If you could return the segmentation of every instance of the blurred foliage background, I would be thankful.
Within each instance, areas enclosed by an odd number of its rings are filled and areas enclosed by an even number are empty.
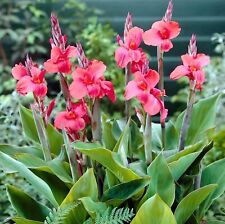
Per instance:
[[[105,113],[110,113],[115,117],[121,117],[123,113],[123,104],[124,78],[122,70],[117,68],[114,59],[114,52],[117,46],[115,39],[116,34],[110,24],[102,24],[98,22],[97,17],[102,11],[89,7],[81,1],[75,0],[69,0],[65,1],[57,0],[26,0],[16,1],[0,0],[0,83],[0,143],[5,144],[29,145],[29,142],[24,139],[21,128],[18,109],[18,104],[21,103],[28,105],[32,100],[28,97],[22,99],[15,91],[15,82],[11,76],[11,68],[14,64],[24,60],[27,53],[29,53],[34,61],[42,63],[49,57],[50,47],[49,40],[51,33],[49,14],[54,10],[57,14],[64,34],[67,34],[68,38],[69,44],[75,44],[78,40],[83,44],[87,57],[102,60],[108,67],[106,75],[107,79],[113,80],[118,99],[117,104],[111,104],[107,100],[103,102],[102,108]],[[200,98],[209,96],[218,91],[224,92],[225,62],[225,34],[215,34],[212,39],[216,46],[215,50],[219,55],[213,58],[211,64],[206,70],[207,81],[203,91],[197,96]],[[13,209],[9,204],[5,190],[5,184],[9,183],[26,189],[27,192],[36,197],[29,184],[14,174],[6,175],[0,172],[0,224],[5,219],[13,214]],[[205,160],[205,165],[225,157],[225,128],[224,124],[225,104],[225,99],[223,96],[217,114],[217,130],[215,136],[215,144],[213,149],[207,156]],[[207,217],[216,216],[225,221],[225,196],[222,196],[213,206]],[[58,97],[59,86],[56,76],[48,75],[49,87],[49,98]],[[181,102],[185,106],[187,93],[183,87],[173,99],[173,102]],[[182,79],[180,85],[185,87],[187,83]],[[58,111],[61,107],[58,103],[57,107]]]

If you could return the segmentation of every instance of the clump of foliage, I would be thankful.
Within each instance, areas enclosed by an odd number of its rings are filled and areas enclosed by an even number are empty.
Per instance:
[[[101,114],[102,97],[108,97],[112,103],[117,101],[112,81],[105,79],[104,74],[107,66],[101,61],[87,58],[81,44],[67,45],[67,37],[63,35],[56,14],[51,14],[52,33],[50,58],[39,67],[28,55],[24,63],[16,64],[11,71],[16,81],[16,90],[23,96],[31,94],[33,101],[29,108],[20,105],[19,110],[24,136],[32,143],[28,146],[0,145],[0,167],[7,173],[17,173],[28,181],[36,192],[47,201],[42,201],[32,196],[23,188],[10,185],[6,186],[8,197],[16,212],[15,216],[8,218],[18,224],[51,224],[111,223],[150,224],[199,224],[203,222],[206,213],[215,200],[225,192],[225,184],[223,180],[225,173],[225,158],[202,167],[202,160],[213,147],[214,137],[213,129],[215,124],[217,103],[220,97],[219,93],[196,102],[194,97],[203,86],[203,67],[209,63],[209,56],[197,53],[196,35],[192,35],[186,56],[187,62],[175,68],[170,77],[176,79],[182,76],[187,76],[190,84],[187,109],[178,115],[175,122],[166,121],[167,111],[164,105],[165,92],[163,86],[163,55],[173,47],[171,40],[179,35],[181,29],[178,22],[172,21],[173,4],[171,0],[164,17],[145,32],[141,28],[133,26],[130,13],[125,21],[124,40],[117,36],[119,46],[116,50],[115,57],[118,67],[125,68],[126,89],[125,94],[125,119],[113,119]],[[54,99],[47,103],[46,97],[48,89],[45,72],[56,73],[63,94],[59,100],[64,102],[64,110],[57,113],[52,124],[52,112],[56,103]],[[158,72],[149,68],[149,60],[140,46],[142,39],[146,45],[158,46]],[[138,123],[131,119],[132,107],[130,103],[131,98],[137,98],[138,106],[136,110]],[[160,113],[160,124],[152,122],[152,117]],[[218,222],[214,219],[211,223]]]

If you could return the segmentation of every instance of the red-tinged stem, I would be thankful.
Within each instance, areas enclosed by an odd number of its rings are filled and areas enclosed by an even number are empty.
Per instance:
[[[182,151],[184,149],[185,145],[185,143],[189,126],[191,114],[192,112],[193,105],[195,101],[195,83],[190,83],[189,98],[188,96],[187,109],[186,108],[185,112],[181,129],[179,141],[179,151]]]
[[[144,133],[144,144],[145,156],[146,164],[149,165],[152,161],[152,121],[151,116],[147,114],[146,119]]]
[[[126,66],[125,71],[125,85],[126,87],[128,83],[131,79],[131,68],[130,63]],[[130,100],[126,100],[128,101],[125,101],[125,115],[126,121],[128,121],[130,116]]]
[[[159,88],[163,93],[164,89],[164,69],[163,56],[163,52],[160,47],[157,47],[157,54],[158,68],[158,72],[160,76],[159,84],[158,85]],[[166,146],[166,133],[165,128],[166,130],[165,121],[161,121],[161,125],[162,139],[162,146],[164,150]],[[164,97],[162,94],[161,99],[164,104]]]
[[[62,73],[59,73],[60,81],[60,85],[64,98],[67,104],[69,102],[71,97],[70,96],[68,84],[65,78]]]
[[[97,141],[101,142],[102,137],[101,122],[101,115],[100,104],[100,100],[96,98],[94,101],[92,112],[92,120],[91,124],[92,128],[92,133],[93,141]]]

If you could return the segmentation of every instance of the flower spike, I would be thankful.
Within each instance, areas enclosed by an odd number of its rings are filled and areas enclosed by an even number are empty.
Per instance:
[[[128,11],[128,15],[127,15],[124,27],[124,37],[126,38],[130,29],[133,27],[132,20],[132,16]]]
[[[85,54],[81,44],[79,41],[76,45],[77,49],[77,52],[78,62],[80,66],[80,67],[85,68],[87,68],[89,64],[89,62]]]
[[[172,0],[170,0],[170,1],[167,8],[165,15],[163,18],[164,21],[166,22],[171,21],[172,17],[173,8],[173,4]]]
[[[197,53],[196,37],[196,35],[194,34],[192,34],[192,36],[190,40],[190,42],[188,48],[188,52],[190,56],[196,57]]]

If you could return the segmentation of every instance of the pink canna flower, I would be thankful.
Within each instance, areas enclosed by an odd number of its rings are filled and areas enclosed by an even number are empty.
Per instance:
[[[148,59],[146,54],[141,50],[141,56],[140,60],[136,62],[134,61],[131,62],[131,72],[134,73],[138,71],[142,72],[140,73],[144,73],[147,71],[144,69],[148,69],[149,60]]]
[[[20,95],[25,95],[30,92],[33,92],[34,96],[37,97],[43,98],[46,96],[47,92],[47,86],[44,78],[45,74],[45,70],[41,70],[36,66],[38,65],[33,65],[29,66],[29,68],[25,66],[21,63],[15,65],[12,69],[12,74],[15,79],[18,80],[16,87],[18,93],[22,94]]]
[[[68,47],[64,50],[56,46],[53,46],[51,50],[51,58],[44,63],[44,67],[47,72],[50,73],[56,73],[58,72],[66,74],[71,73],[72,65],[70,59],[76,57],[77,54],[76,49],[74,46],[66,46]]]
[[[167,109],[165,109],[164,104],[161,100],[160,97],[166,93],[162,92],[156,88],[155,87],[159,81],[159,74],[154,70],[149,69],[145,74],[141,74],[143,73],[139,72],[134,73],[134,80],[130,81],[127,86],[126,88],[125,95],[124,95],[126,100],[130,100],[131,98],[136,97],[142,104],[144,109],[148,114],[152,116],[157,114],[161,111],[161,120],[165,120],[167,116]]]
[[[181,29],[178,23],[174,21],[171,21],[172,15],[172,7],[173,9],[172,1],[170,1],[165,15],[163,19],[160,21],[155,22],[150,29],[144,32],[143,36],[143,40],[146,45],[156,46],[160,47],[162,51],[167,52],[173,47],[171,40],[172,39],[176,38],[179,34],[181,30]]]
[[[88,124],[89,120],[87,108],[86,104],[82,101],[79,102],[75,103],[71,102],[70,108],[65,111],[61,112],[59,112],[56,116],[54,123],[54,126],[58,129],[67,131],[69,134],[77,136],[78,132],[84,129],[87,122]]]
[[[188,77],[190,81],[191,80],[196,82],[195,84],[195,88],[199,90],[203,89],[202,88],[202,84],[204,83],[205,79],[205,74],[203,70],[203,67],[209,64],[210,60],[209,56],[206,55],[201,53],[197,55],[196,39],[195,35],[192,35],[192,37],[190,41],[189,50],[189,54],[182,55],[181,57],[183,64],[184,65],[177,66],[174,71],[170,74],[170,78],[173,79],[178,79],[184,76]]]
[[[92,98],[103,98],[105,95],[109,97],[112,102],[115,102],[116,98],[114,90],[113,85],[110,81],[106,81],[104,78],[104,73],[106,69],[106,67],[103,62],[95,60],[89,62],[88,66],[85,68],[79,68],[81,67],[76,68],[74,72],[72,73],[73,81],[69,88],[71,96],[72,96],[76,99],[82,99],[83,97],[88,96]]]
[[[72,65],[70,59],[75,57],[77,56],[77,52],[76,47],[70,45],[66,47],[67,37],[61,33],[61,29],[57,18],[55,14],[51,14],[52,33],[52,37],[50,41],[52,47],[51,52],[51,58],[44,63],[45,70],[49,73],[55,73],[59,72],[65,74],[71,73]]]
[[[143,31],[141,28],[137,27],[134,27],[127,31],[127,35],[124,39],[124,43],[121,39],[119,35],[117,36],[117,40],[120,46],[116,51],[115,54],[115,59],[119,67],[124,68],[126,67],[128,63],[133,61],[136,62],[140,61],[142,56],[142,51],[139,47],[142,41],[142,37]]]

